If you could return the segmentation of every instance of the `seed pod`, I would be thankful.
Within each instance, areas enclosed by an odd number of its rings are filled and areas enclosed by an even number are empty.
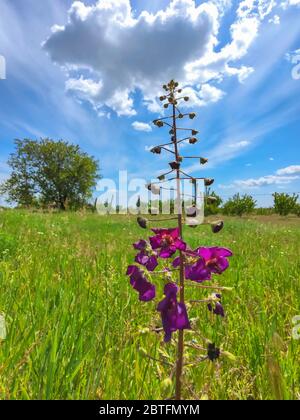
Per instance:
[[[182,156],[178,156],[178,161],[181,162],[183,161],[183,157]]]
[[[192,135],[194,136],[198,134],[199,132],[196,130],[192,130]]]
[[[212,232],[214,233],[218,233],[222,230],[224,226],[224,222],[222,221],[217,221],[212,223],[211,224]]]
[[[192,218],[196,217],[198,213],[197,207],[195,206],[193,206],[186,209],[186,216]]]
[[[184,101],[188,102],[189,101],[189,97],[187,95],[185,98],[184,96]]]
[[[151,149],[151,151],[152,153],[157,154],[161,154],[162,149],[161,148],[160,146],[157,146]]]
[[[159,181],[164,181],[165,179],[165,175],[161,175],[157,177]]]
[[[176,170],[180,169],[180,163],[179,163],[176,161],[170,163],[169,164],[171,168],[171,169]]]
[[[144,229],[146,229],[147,228],[148,220],[144,218],[139,216],[137,219],[137,222],[140,227]]]
[[[206,187],[210,186],[214,183],[214,179],[212,179],[206,178],[204,181],[204,183]]]
[[[192,136],[189,140],[189,143],[192,144],[196,144],[198,142],[197,138],[193,137]]]
[[[146,188],[150,191],[155,195],[160,195],[160,187],[154,184],[150,184],[146,185]]]
[[[184,116],[181,112],[178,116],[179,120],[180,119],[184,118]]]
[[[214,204],[217,200],[217,198],[213,196],[210,196],[206,198],[207,204]]]
[[[160,99],[160,101],[164,101],[166,98],[166,96],[162,96],[158,99]]]
[[[202,165],[206,165],[204,164],[208,163],[208,159],[206,158],[201,157],[200,160],[200,164]]]
[[[167,102],[165,105],[164,103],[164,107],[166,110],[169,106],[169,104]]]
[[[190,119],[194,119],[196,116],[196,114],[194,113],[190,113],[189,116]]]
[[[209,343],[207,351],[207,355],[210,361],[214,361],[218,359],[220,357],[221,353],[220,349],[216,347],[214,343]]]

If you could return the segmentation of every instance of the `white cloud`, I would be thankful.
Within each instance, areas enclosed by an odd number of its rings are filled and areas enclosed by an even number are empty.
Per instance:
[[[270,18],[268,22],[271,23],[276,24],[274,25],[279,25],[280,23],[280,17],[279,15],[275,15],[271,18]]]
[[[132,95],[138,88],[142,93],[144,102],[150,111],[155,112],[159,110],[155,97],[159,93],[161,83],[172,78],[178,79],[190,92],[192,106],[202,106],[219,101],[226,94],[212,84],[212,80],[220,82],[226,77],[236,76],[241,83],[253,72],[253,68],[235,63],[245,56],[258,34],[261,21],[270,14],[274,6],[274,1],[245,1],[240,4],[237,13],[237,20],[230,26],[231,40],[218,51],[214,51],[218,43],[219,28],[223,14],[231,6],[231,1],[223,0],[208,1],[197,6],[194,0],[173,0],[166,8],[155,13],[144,11],[137,16],[133,11],[129,0],[99,0],[92,6],[87,6],[78,1],[74,2],[68,13],[68,23],[64,26],[53,26],[51,35],[43,45],[52,60],[68,70],[72,75],[67,83],[67,89],[81,98],[90,102],[98,112],[105,106],[112,108],[119,115],[135,115]]]
[[[299,179],[300,177],[298,176],[285,176],[271,175],[267,175],[269,176],[259,177],[261,178],[242,180],[238,180],[234,182],[234,185],[238,187],[243,187],[247,188],[254,187],[259,187],[273,185],[277,185],[288,184],[295,180]]]
[[[145,123],[136,121],[132,123],[132,127],[137,131],[147,132],[151,132],[152,131],[152,127],[147,123]]]
[[[231,189],[240,187],[241,188],[254,188],[275,185],[284,185],[289,184],[294,181],[300,179],[300,176],[295,174],[300,174],[300,165],[294,165],[281,169],[277,170],[275,174],[264,176],[257,178],[252,178],[244,180],[235,180],[232,184],[224,185],[223,184],[219,185],[219,188],[224,189]]]
[[[235,149],[242,149],[250,145],[251,144],[250,142],[245,140],[246,141],[242,141],[235,143],[229,144],[229,147]]]
[[[270,161],[274,161],[274,158],[272,157],[269,158]]]
[[[281,169],[279,169],[276,173],[276,174],[281,176],[283,175],[287,175],[300,174],[300,165],[294,165]]]
[[[283,9],[287,9],[288,7],[295,6],[300,7],[300,0],[286,0],[282,2],[281,1],[280,5]]]

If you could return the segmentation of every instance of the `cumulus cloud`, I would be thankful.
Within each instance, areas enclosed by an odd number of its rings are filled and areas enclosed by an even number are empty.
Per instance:
[[[137,89],[141,91],[145,104],[150,111],[157,112],[158,106],[155,97],[160,90],[160,83],[171,78],[176,78],[191,92],[192,105],[201,106],[220,101],[225,93],[214,85],[227,77],[237,77],[241,83],[253,72],[253,68],[241,65],[237,62],[245,55],[258,34],[260,22],[273,11],[274,1],[242,1],[237,9],[237,19],[230,27],[231,41],[216,52],[221,18],[232,2],[224,0],[207,1],[197,6],[194,0],[173,0],[166,8],[155,13],[144,11],[137,16],[133,11],[129,0],[97,0],[94,5],[86,5],[78,0],[73,3],[68,13],[68,23],[64,26],[55,25],[49,38],[44,42],[43,47],[49,54],[52,60],[67,70],[72,75],[66,83],[66,89],[82,99],[90,102],[96,110],[100,111],[104,106],[109,107],[119,115],[135,116],[133,96]]]
[[[276,174],[281,176],[283,175],[287,175],[300,174],[300,165],[293,165],[288,167],[280,169],[276,172]]]
[[[298,176],[285,176],[271,175],[267,175],[269,176],[259,177],[261,178],[242,180],[238,180],[234,182],[234,185],[238,187],[247,187],[245,188],[254,187],[259,187],[273,185],[279,185],[288,184],[295,180],[299,179],[300,177]]]
[[[147,132],[151,132],[152,131],[152,127],[147,123],[145,123],[136,121],[132,123],[132,127],[137,131]]]
[[[224,189],[231,189],[239,187],[242,188],[261,187],[265,186],[278,185],[284,185],[289,184],[294,181],[300,179],[300,176],[296,174],[300,174],[300,165],[293,165],[288,167],[277,170],[275,174],[265,176],[257,178],[252,178],[244,180],[235,180],[232,184],[224,185],[219,185],[219,188]]]

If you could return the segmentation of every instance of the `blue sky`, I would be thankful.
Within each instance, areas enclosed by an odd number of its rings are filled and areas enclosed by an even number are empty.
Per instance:
[[[190,107],[199,117],[192,123],[199,132],[200,142],[194,147],[193,154],[207,156],[210,163],[204,168],[188,163],[188,169],[195,174],[215,178],[215,190],[225,198],[238,191],[255,194],[259,204],[268,205],[272,202],[271,194],[275,191],[300,192],[300,161],[299,157],[300,111],[299,97],[300,91],[300,0],[256,1],[237,1],[149,0],[86,0],[82,2],[66,0],[0,0],[0,55],[6,59],[6,79],[0,81],[0,181],[10,174],[6,162],[13,149],[13,138],[62,138],[78,144],[99,159],[102,175],[117,180],[119,170],[127,170],[130,177],[150,178],[166,167],[169,156],[156,157],[146,151],[150,146],[167,141],[167,132],[151,127],[151,122],[160,112],[156,98],[162,84],[174,77],[181,83],[191,98]],[[187,146],[181,154],[188,153]]]

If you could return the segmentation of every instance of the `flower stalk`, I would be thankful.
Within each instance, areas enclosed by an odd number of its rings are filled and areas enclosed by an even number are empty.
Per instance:
[[[223,221],[207,222],[197,222],[197,201],[198,195],[197,180],[202,180],[205,186],[213,185],[214,179],[193,177],[185,173],[181,168],[184,159],[197,158],[202,166],[209,160],[198,156],[182,157],[179,150],[181,143],[186,139],[178,139],[178,130],[191,131],[191,137],[186,138],[191,145],[196,144],[198,131],[193,129],[177,127],[177,120],[187,117],[192,121],[197,115],[193,112],[182,114],[177,107],[179,100],[189,101],[188,96],[176,97],[183,90],[178,88],[178,83],[172,80],[169,84],[163,87],[167,93],[159,99],[166,102],[164,108],[172,107],[172,115],[154,120],[153,124],[160,128],[165,126],[170,127],[171,142],[154,147],[151,152],[159,155],[164,150],[170,152],[174,155],[175,160],[169,164],[172,170],[158,177],[160,182],[150,183],[145,187],[154,194],[158,195],[161,189],[169,189],[156,185],[172,180],[176,180],[176,196],[175,205],[177,216],[165,219],[151,220],[138,216],[137,221],[142,230],[149,228],[150,222],[177,221],[177,226],[173,228],[152,228],[153,236],[149,237],[149,241],[142,239],[132,245],[138,252],[135,258],[136,265],[129,266],[127,272],[132,288],[138,292],[140,301],[147,302],[156,298],[156,286],[148,280],[147,271],[157,279],[161,278],[165,282],[164,291],[164,298],[157,304],[157,311],[161,314],[162,327],[153,330],[157,333],[164,331],[164,343],[170,343],[172,339],[172,334],[178,331],[177,342],[177,355],[173,373],[175,377],[175,395],[171,399],[182,400],[183,377],[185,342],[184,330],[192,329],[188,315],[185,297],[185,286],[194,284],[201,292],[212,289],[216,292],[209,297],[189,300],[191,304],[206,303],[207,309],[215,316],[225,317],[225,313],[222,303],[221,291],[226,291],[231,289],[217,285],[203,285],[203,282],[210,281],[213,277],[222,274],[229,266],[228,258],[232,256],[232,252],[226,248],[210,247],[212,248],[199,247],[193,251],[183,240],[183,226],[185,221],[187,226],[194,228],[201,224],[210,225],[213,233],[218,233],[222,230],[224,225]],[[182,198],[187,194],[182,194],[180,182],[184,179],[189,179],[193,184],[193,206],[188,209],[185,217],[183,214]],[[221,351],[212,343],[208,343],[207,355],[197,359],[198,362],[208,360],[212,362],[218,359]],[[173,151],[164,146],[173,145]],[[174,173],[172,178],[166,179],[167,175]],[[148,359],[158,360],[147,354]],[[172,277],[173,273],[177,278],[176,283]],[[159,266],[162,260],[163,266]]]

